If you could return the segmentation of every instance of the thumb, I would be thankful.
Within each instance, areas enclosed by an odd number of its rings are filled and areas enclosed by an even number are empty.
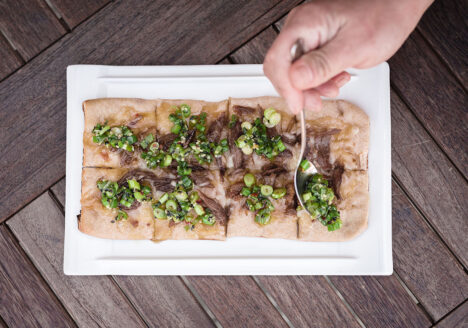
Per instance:
[[[317,87],[326,82],[347,68],[353,55],[335,39],[321,47],[307,53],[291,65],[289,69],[289,76],[292,84],[296,89],[305,90]]]

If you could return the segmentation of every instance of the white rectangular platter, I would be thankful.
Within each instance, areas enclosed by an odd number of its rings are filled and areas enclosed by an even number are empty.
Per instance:
[[[64,272],[68,275],[97,275],[110,274],[133,275],[242,275],[246,274],[273,275],[386,275],[392,274],[391,183],[390,109],[389,66],[385,63],[367,70],[348,70],[352,75],[351,81],[342,88],[339,98],[347,100],[361,107],[370,117],[369,179],[370,201],[368,228],[363,234],[348,242],[308,242],[274,239],[252,238],[230,238],[225,241],[166,241],[158,243],[150,241],[124,241],[100,239],[80,233],[77,226],[77,216],[80,212],[80,201],[84,119],[81,102],[88,99],[110,97],[163,98],[193,99],[216,101],[230,97],[251,97],[277,94],[269,81],[263,74],[262,65],[163,66],[129,66],[125,67],[82,65],[69,66],[67,70],[67,131]]]

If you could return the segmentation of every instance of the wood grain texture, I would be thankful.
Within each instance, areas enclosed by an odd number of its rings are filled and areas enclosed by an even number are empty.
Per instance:
[[[268,28],[237,50],[237,51],[230,55],[230,57],[234,63],[239,64],[262,64],[264,59],[265,55],[275,39],[278,33],[272,27],[268,27]]]
[[[394,276],[384,277],[363,277],[330,277],[330,279],[362,321],[366,327],[424,327],[428,327],[432,324],[428,319],[412,300]]]
[[[434,49],[440,55],[450,68],[453,74],[455,74],[466,87],[468,87],[468,39],[465,34],[468,29],[468,7],[463,1],[453,0],[445,0],[441,1],[435,1],[422,18],[418,26],[418,28]]]
[[[0,315],[9,327],[75,327],[74,323],[47,285],[44,282],[37,271],[27,258],[11,234],[4,225],[0,225]]]
[[[434,326],[437,328],[464,328],[468,327],[468,301],[465,301],[465,302],[437,324]]]
[[[53,5],[57,10],[70,28],[73,28],[86,19],[91,16],[111,0],[82,0],[78,1],[74,0],[50,0]]]
[[[418,31],[415,31],[396,54],[389,60],[391,71],[391,82],[406,103],[460,170],[466,178],[468,174],[468,118],[467,111],[468,95],[451,73],[431,49]]]
[[[6,222],[26,252],[77,324],[82,327],[112,327],[118,322],[120,326],[131,327],[145,327],[144,323],[112,280],[105,276],[64,276],[63,269],[64,225],[64,216],[48,193],[46,192]]]
[[[54,195],[63,207],[65,206],[65,192],[66,182],[66,178],[62,178],[62,179],[52,186],[51,189]]]
[[[65,29],[47,6],[45,2],[41,0],[4,0],[0,2],[0,29],[14,45],[23,58],[27,61],[54,42],[60,37],[66,33]]]
[[[296,4],[298,0],[276,1],[198,1],[140,1],[134,0],[110,4],[51,47],[22,69],[0,84],[0,121],[2,125],[0,132],[0,165],[3,169],[0,173],[0,178],[7,187],[0,189],[0,221],[9,216],[64,175],[66,106],[65,71],[67,65],[80,63],[125,65],[176,64],[198,64],[216,63],[245,41],[279,18],[284,13]],[[132,16],[128,12],[139,13]],[[43,90],[47,84],[47,93]]]
[[[215,325],[193,297],[190,292],[179,278],[174,276],[170,277],[148,277],[130,276],[126,277],[120,276],[115,276],[114,278],[150,327],[211,327]]]
[[[291,321],[294,327],[360,327],[356,320],[348,310],[328,283],[323,277],[305,276],[259,276],[257,278],[263,287],[273,298],[280,308]]]
[[[16,55],[14,51],[8,43],[6,39],[0,34],[0,59],[1,57],[0,64],[0,81],[20,66],[22,65],[21,59]]]
[[[286,323],[251,277],[243,276],[228,276],[210,277],[200,276],[198,277],[187,277],[187,278],[217,318],[223,327],[287,327]]]
[[[468,184],[456,169],[397,95],[393,91],[391,95],[392,137],[392,171],[407,192],[451,249],[467,268],[468,265],[468,238],[468,228],[466,221],[468,214]]]
[[[394,269],[431,316],[435,322],[468,297],[468,278],[462,267],[455,259],[438,237],[430,228],[405,195],[393,196],[392,202],[393,226],[393,245]],[[400,189],[394,183],[393,189]]]

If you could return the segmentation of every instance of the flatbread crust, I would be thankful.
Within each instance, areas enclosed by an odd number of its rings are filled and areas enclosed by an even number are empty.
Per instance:
[[[330,148],[329,161],[332,166],[341,165],[347,170],[367,170],[368,160],[369,136],[369,118],[364,111],[352,103],[342,100],[328,100],[323,102],[323,108],[320,112],[306,111],[306,123],[308,131],[309,144],[315,143],[313,132],[329,131],[333,129],[340,129],[338,133],[332,135],[330,141]]]
[[[104,98],[89,100],[83,102],[84,119],[83,148],[83,167],[122,167],[120,152],[102,145],[97,144],[92,141],[93,136],[92,131],[96,124],[107,122],[110,126],[125,125],[131,128],[137,136],[141,134],[154,133],[156,125],[156,109],[161,100],[128,99],[126,98]],[[147,167],[136,151],[131,159],[124,167],[137,167],[143,168]]]
[[[239,124],[245,121],[252,123],[257,118],[263,118],[263,114],[264,110],[271,107],[277,110],[281,115],[281,122],[275,127],[269,130],[271,134],[280,134],[287,149],[276,157],[275,162],[280,163],[289,170],[294,170],[297,164],[300,151],[300,126],[296,117],[289,112],[286,102],[281,97],[257,97],[255,98],[230,98],[229,109],[229,117],[236,115],[239,119]],[[265,165],[269,164],[273,162],[264,156],[259,156],[255,152],[250,156],[243,155],[243,167],[247,167],[259,170]],[[236,168],[235,161],[231,158],[229,162],[228,168]],[[230,129],[230,133],[236,133],[236,129]],[[232,150],[230,157],[236,156]],[[287,143],[286,140],[295,140],[291,143]],[[234,141],[238,136],[229,138]],[[230,146],[235,148],[235,145]]]
[[[205,239],[212,240],[226,240],[226,228],[227,220],[214,216],[217,218],[216,223],[212,226],[205,225],[201,223],[196,224],[193,230],[185,230],[185,222],[175,223],[165,220],[155,219],[155,227],[153,241],[170,240]],[[194,171],[191,177],[194,181],[204,181],[195,186],[194,190],[196,190],[212,200],[216,201],[225,211],[226,202],[223,184],[221,182],[221,177],[219,171],[215,170]],[[196,174],[198,178],[194,177]]]
[[[368,176],[367,171],[344,171],[340,188],[340,193],[342,200],[338,201],[337,207],[340,212],[340,216],[342,221],[342,227],[335,231],[329,232],[326,227],[316,220],[312,220],[310,216],[304,211],[298,212],[299,220],[299,239],[306,241],[346,241],[354,238],[363,232],[367,228],[369,200],[368,187]]]
[[[107,209],[101,203],[101,194],[96,184],[98,180],[104,179],[109,180],[116,181],[128,171],[127,169],[106,169],[84,168],[82,172],[81,216],[78,221],[78,227],[81,232],[96,237],[110,239],[132,240],[149,239],[153,238],[154,225],[151,204],[148,202],[143,202],[137,209],[126,211],[128,215],[128,220],[114,221],[117,214],[117,209]]]
[[[271,220],[269,224],[265,225],[261,225],[255,222],[255,213],[248,210],[245,206],[245,201],[242,196],[238,197],[239,189],[235,187],[243,184],[243,176],[249,172],[256,176],[257,181],[264,182],[263,177],[260,172],[254,172],[250,170],[231,170],[227,171],[224,184],[227,191],[226,194],[227,205],[230,213],[227,230],[227,237],[243,236],[254,237],[297,239],[297,217],[294,212],[287,211],[291,201],[293,201],[293,197],[287,197],[277,200],[271,200],[276,209],[271,213]],[[285,186],[288,190],[288,195],[293,196],[294,190],[292,183],[292,176],[290,173],[285,175],[277,177],[273,184],[276,187]]]

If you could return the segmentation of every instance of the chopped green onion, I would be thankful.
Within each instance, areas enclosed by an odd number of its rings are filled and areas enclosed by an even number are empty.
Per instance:
[[[191,109],[189,105],[185,104],[182,104],[180,107],[182,114],[185,118],[189,117],[191,113]]]
[[[171,132],[175,134],[178,134],[180,132],[181,128],[182,127],[178,124],[174,124],[172,128],[171,127]]]
[[[279,199],[285,196],[287,191],[286,192],[286,188],[277,188],[279,189],[275,189],[272,194],[272,198],[277,199]]]
[[[195,191],[191,193],[190,196],[190,202],[192,203],[194,203],[199,199],[199,195],[197,191]]]
[[[311,163],[307,159],[303,159],[300,164],[300,168],[304,171],[306,171],[309,167],[310,169]]]
[[[137,191],[137,192],[134,193],[134,196],[136,200],[140,202],[144,200],[145,198],[145,197],[142,193]]]
[[[271,108],[267,108],[264,112],[264,117],[267,119],[271,119],[269,118],[273,115],[272,114],[276,113],[276,110],[275,109],[270,107]]]
[[[205,212],[205,211],[201,205],[199,204],[194,204],[194,209],[198,216],[199,215],[203,215]]]
[[[169,195],[166,193],[165,193],[159,198],[159,202],[162,204],[163,204],[169,199]]]
[[[247,145],[245,145],[245,146],[241,148],[242,152],[247,155],[248,155],[252,154],[253,150],[251,146]]]
[[[153,213],[156,218],[161,219],[166,219],[167,217],[165,210],[162,209],[158,207],[157,207],[153,209]]]
[[[233,128],[236,123],[238,119],[238,117],[237,116],[233,114],[231,117],[229,124],[229,128]]]
[[[273,192],[273,187],[269,185],[262,185],[261,188],[261,194],[265,196],[270,196]]]
[[[247,173],[246,175],[245,173],[243,180],[244,178],[244,182],[247,187],[251,187],[255,182],[255,176],[253,174],[249,173]]]
[[[312,194],[311,192],[307,192],[302,195],[303,202],[306,202],[312,198]]]
[[[246,121],[241,124],[241,128],[248,130],[250,130],[252,128],[252,124],[250,122]]]
[[[255,222],[259,223],[261,225],[265,225],[269,223],[271,218],[270,211],[266,209],[262,209],[256,214],[255,218]]]
[[[179,191],[175,193],[175,196],[177,200],[182,201],[186,200],[188,196],[186,192],[184,191]]]
[[[171,200],[167,200],[165,204],[166,208],[167,209],[171,211],[176,211],[177,209],[177,205],[176,201],[169,199]]]
[[[206,225],[210,225],[210,226],[214,225],[215,221],[215,220],[214,216],[210,213],[207,213],[202,216],[202,223]]]
[[[140,185],[136,180],[132,179],[131,179],[127,181],[129,186],[129,188],[133,189],[134,190],[140,190]]]
[[[242,196],[246,196],[246,197],[250,195],[251,194],[251,190],[247,187],[243,187],[240,193]]]
[[[117,216],[115,218],[116,221],[125,220],[128,218],[128,214],[126,212],[119,209]]]

